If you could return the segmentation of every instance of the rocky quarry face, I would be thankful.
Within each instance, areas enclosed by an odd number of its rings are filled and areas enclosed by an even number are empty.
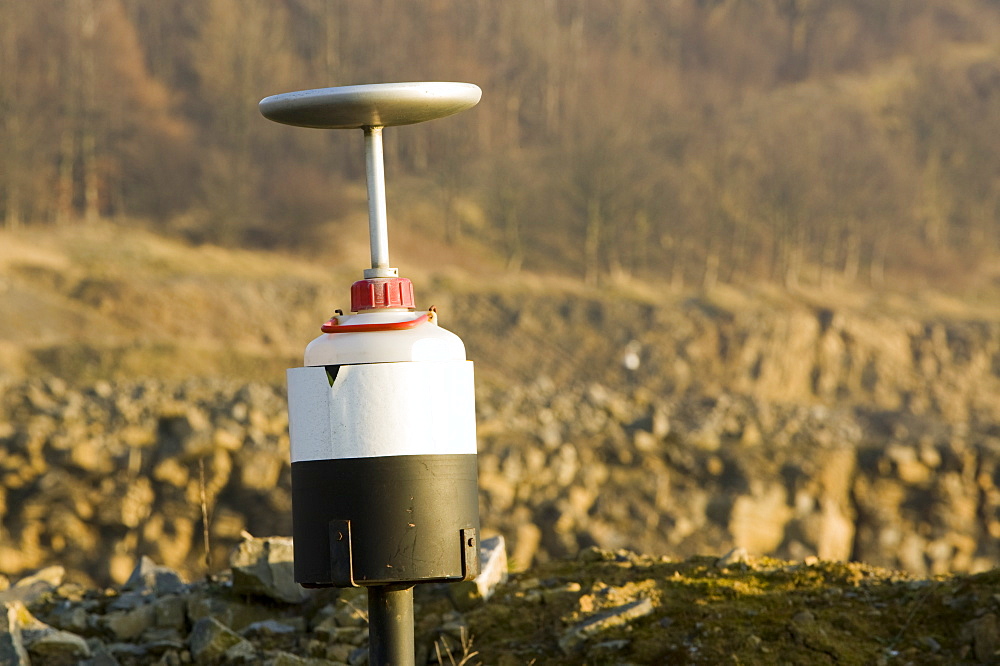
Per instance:
[[[1000,325],[974,322],[922,323],[795,309],[767,318],[754,312],[728,313],[699,302],[674,310],[572,301],[545,314],[538,307],[508,312],[511,302],[482,298],[451,304],[458,315],[493,335],[511,374],[503,378],[495,363],[481,367],[477,391],[482,521],[485,534],[505,534],[515,568],[574,554],[588,546],[684,557],[742,547],[756,555],[862,561],[921,574],[986,570],[1000,562],[1000,438],[1000,384]],[[283,387],[212,380],[98,382],[81,386],[53,377],[0,383],[0,571],[14,576],[58,562],[74,580],[104,584],[125,582],[142,555],[191,576],[215,571],[247,532],[260,535],[290,534],[290,497],[286,406]],[[618,336],[585,336],[572,343],[572,331],[609,319],[630,325],[604,327]],[[517,347],[537,340],[542,325],[552,346],[541,350]],[[470,357],[486,344],[479,334],[470,336]],[[567,364],[551,361],[566,356],[579,378],[564,376]],[[524,366],[534,358],[534,380]]]

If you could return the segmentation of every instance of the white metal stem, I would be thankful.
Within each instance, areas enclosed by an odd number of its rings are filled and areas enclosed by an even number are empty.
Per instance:
[[[382,127],[364,127],[370,237],[371,259],[372,269],[389,269],[388,233],[382,136]]]

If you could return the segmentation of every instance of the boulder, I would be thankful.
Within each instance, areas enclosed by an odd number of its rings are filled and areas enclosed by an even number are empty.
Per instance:
[[[505,542],[502,534],[480,541],[479,555],[480,573],[471,581],[465,581],[451,585],[449,590],[453,603],[461,610],[468,609],[483,601],[489,600],[497,586],[507,581],[508,572]]]
[[[0,624],[0,630],[6,629],[6,635],[0,639],[0,664],[17,663],[30,663],[18,661],[23,657],[18,651],[25,651],[45,664],[75,664],[81,659],[91,656],[90,648],[82,637],[74,633],[57,629],[37,619],[22,602],[16,601],[5,604],[6,627]]]
[[[45,664],[55,664],[59,663],[72,664],[78,663],[80,659],[91,657],[91,651],[85,639],[74,633],[48,627],[43,630],[34,630],[27,632],[24,637],[26,647],[30,655]]]
[[[156,608],[151,604],[145,604],[128,610],[114,611],[103,616],[103,625],[119,640],[130,640],[138,637],[156,624]]]
[[[276,600],[288,603],[300,603],[309,598],[308,592],[294,581],[293,556],[293,548],[292,539],[288,537],[278,537],[256,538],[245,538],[230,559],[233,575],[233,591],[239,593],[266,596]]]
[[[252,645],[238,634],[214,618],[206,617],[196,622],[188,639],[188,643],[192,656],[197,663],[209,663],[222,657],[235,647],[245,643],[252,650]],[[243,655],[246,648],[242,648],[239,652]]]
[[[169,567],[158,565],[150,558],[142,555],[139,562],[123,586],[124,590],[155,593],[156,595],[175,594],[182,593],[185,589],[185,584],[178,573]]]
[[[27,605],[31,604],[52,592],[61,585],[65,574],[65,568],[61,566],[49,566],[21,579],[12,587],[0,593],[0,603],[11,601],[19,601]]]
[[[170,594],[159,598],[154,601],[153,606],[155,617],[155,626],[159,627],[177,629],[182,629],[185,625],[187,614],[187,603],[184,597],[178,595]]]
[[[578,648],[589,638],[609,629],[630,623],[653,612],[654,608],[652,601],[648,597],[597,613],[567,629],[559,640],[559,647],[568,655]]]
[[[7,666],[29,666],[30,660],[24,645],[19,618],[19,611],[24,606],[19,602],[7,602],[0,604],[0,664]]]

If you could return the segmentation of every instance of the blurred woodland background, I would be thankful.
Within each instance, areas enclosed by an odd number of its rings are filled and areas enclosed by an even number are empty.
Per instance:
[[[0,222],[6,229],[116,219],[197,242],[315,251],[355,205],[364,176],[359,135],[279,127],[260,118],[255,104],[263,96],[299,89],[398,80],[474,81],[486,91],[478,109],[451,120],[387,134],[390,215],[396,227],[495,258],[510,270],[564,271],[594,285],[625,276],[665,278],[676,288],[758,280],[783,284],[960,284],[989,272],[1000,253],[1000,3],[990,0],[541,0],[529,2],[349,0],[34,0],[0,0]]]
[[[392,262],[415,281],[420,306],[439,305],[443,325],[461,336],[476,367],[481,509],[484,532],[504,534],[520,567],[594,545],[675,556],[721,553],[735,546],[787,558],[854,559],[922,574],[984,570],[1000,565],[1000,10],[1000,0],[245,0],[0,0],[0,582],[57,561],[84,582],[123,582],[143,554],[193,577],[222,562],[245,530],[257,535],[290,533],[290,478],[284,377],[367,262],[362,133],[294,129],[263,120],[256,105],[264,96],[308,88],[404,80],[468,80],[484,89],[479,107],[445,120],[385,132]]]

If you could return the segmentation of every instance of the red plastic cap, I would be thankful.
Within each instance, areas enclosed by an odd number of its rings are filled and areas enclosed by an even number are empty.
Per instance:
[[[351,286],[351,311],[356,312],[367,310],[385,308],[402,308],[415,309],[414,293],[412,283],[408,278],[371,278],[358,281]]]

